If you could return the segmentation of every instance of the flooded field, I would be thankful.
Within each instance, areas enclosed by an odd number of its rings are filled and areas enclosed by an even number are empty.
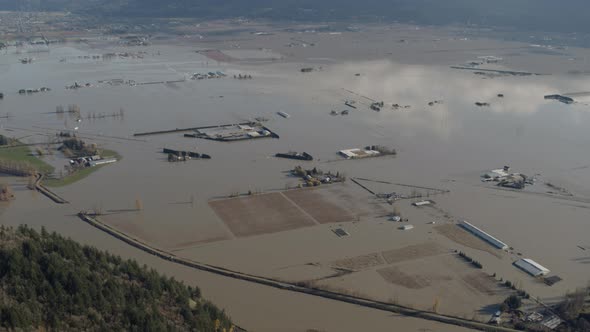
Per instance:
[[[542,98],[546,94],[590,91],[590,77],[565,74],[572,69],[588,70],[580,61],[566,61],[560,56],[526,52],[528,45],[479,40],[426,42],[428,32],[384,31],[389,40],[409,39],[387,49],[372,38],[362,41],[362,34],[310,35],[317,47],[286,47],[292,36],[279,34],[242,39],[242,49],[231,48],[219,40],[206,43],[178,41],[131,48],[103,43],[51,46],[50,52],[36,53],[34,63],[22,65],[14,48],[0,55],[0,90],[5,96],[0,106],[0,133],[28,143],[46,143],[60,132],[70,132],[102,148],[115,151],[123,158],[72,184],[51,189],[71,203],[61,206],[26,188],[26,179],[1,178],[14,186],[17,200],[0,206],[1,223],[43,226],[85,243],[138,259],[184,280],[198,284],[237,321],[257,331],[317,328],[355,331],[352,325],[334,323],[350,312],[385,326],[393,319],[411,330],[422,327],[440,331],[448,327],[339,304],[274,290],[262,290],[265,311],[288,296],[296,310],[309,306],[330,314],[307,313],[309,325],[296,324],[285,312],[267,321],[236,302],[255,293],[249,285],[174,266],[130,248],[81,222],[75,214],[82,210],[100,211],[103,222],[133,237],[184,258],[268,278],[311,284],[322,288],[428,310],[451,315],[486,321],[508,293],[498,279],[510,280],[544,302],[555,302],[567,291],[588,283],[590,194],[590,130],[590,106],[582,93],[571,106]],[[183,132],[142,136],[136,133],[260,121],[281,138],[225,142],[185,137]],[[552,75],[490,77],[448,67],[490,54],[505,57],[504,63],[489,68],[531,71]],[[506,166],[542,179],[524,191],[503,189],[480,180],[481,173]],[[343,175],[349,179],[344,183],[297,189],[303,182],[289,172],[297,165]],[[532,258],[564,279],[551,287],[511,266],[520,257]],[[394,147],[398,155],[346,161],[337,151],[372,145]],[[507,243],[511,248],[504,253],[461,229],[456,223],[464,218]],[[162,148],[209,154],[212,158],[170,163]],[[303,150],[314,157],[313,162],[274,158],[274,154]],[[68,160],[58,153],[41,157],[60,172]],[[84,55],[141,52],[141,56],[86,59]],[[57,106],[80,106],[80,117],[54,113]],[[484,265],[480,270],[462,261],[455,251],[463,251]],[[357,45],[345,58],[335,45],[342,45],[344,37]],[[18,90],[46,86],[52,91],[21,95]],[[224,77],[191,79],[195,73],[225,73]],[[566,57],[582,58],[589,51],[571,48]],[[403,198],[390,205],[383,194],[393,193]],[[432,205],[417,207],[410,203],[428,198]],[[370,109],[373,102],[385,102],[380,111]],[[390,221],[393,212],[400,214],[402,222]],[[566,188],[568,195],[555,194],[556,188]],[[77,81],[84,87],[66,89]],[[236,294],[224,294],[224,284]],[[252,79],[233,79],[247,73]],[[336,236],[340,228],[347,236]]]

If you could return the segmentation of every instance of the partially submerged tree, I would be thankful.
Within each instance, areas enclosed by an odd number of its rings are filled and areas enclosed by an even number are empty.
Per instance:
[[[30,176],[36,173],[35,167],[31,165],[28,161],[15,160],[1,159],[0,162],[0,173],[4,173],[13,175],[18,176]]]
[[[135,206],[137,211],[139,211],[143,210],[143,203],[138,197],[135,202]]]
[[[0,185],[0,201],[7,201],[14,200],[15,198],[14,194],[10,185],[3,183],[1,184]]]
[[[581,288],[572,293],[568,293],[565,298],[557,307],[557,312],[565,319],[569,320],[573,320],[577,318],[582,311],[584,307],[586,299],[589,293],[587,288]]]
[[[88,144],[82,140],[75,138],[67,138],[62,142],[62,146],[58,149],[61,151],[67,156],[80,157],[85,156],[89,156],[98,154],[98,149],[96,144]]]
[[[521,298],[516,295],[511,295],[507,298],[506,298],[501,306],[502,311],[517,310],[522,304]]]
[[[9,138],[3,135],[0,135],[0,146],[3,146],[8,145],[12,143],[12,139]]]

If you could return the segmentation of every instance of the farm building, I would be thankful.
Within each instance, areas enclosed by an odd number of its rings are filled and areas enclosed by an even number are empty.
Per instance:
[[[338,228],[332,231],[339,237],[345,237],[350,235],[347,231],[341,228]]]
[[[508,245],[499,240],[494,237],[483,231],[477,227],[466,221],[461,221],[461,226],[468,231],[487,242],[495,247],[499,249],[505,250],[508,249]]]
[[[116,162],[118,160],[115,158],[104,158],[106,159],[101,159],[90,161],[89,164],[92,167],[107,164]]]
[[[536,277],[546,275],[551,271],[536,262],[531,259],[524,258],[526,259],[521,259],[513,263],[515,266],[530,274],[531,275]]]
[[[357,159],[370,157],[374,157],[381,154],[380,153],[379,151],[365,149],[363,150],[356,148],[355,149],[351,149],[341,150],[338,152],[347,159]]]

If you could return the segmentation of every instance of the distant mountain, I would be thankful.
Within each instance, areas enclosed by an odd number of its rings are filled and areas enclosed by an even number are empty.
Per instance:
[[[590,1],[584,0],[403,0],[216,0],[0,0],[0,9],[45,10],[64,10],[101,15],[135,17],[139,16],[150,17],[191,17],[214,18],[243,16],[282,20],[369,20],[412,22],[423,24],[432,24],[469,23],[494,26],[502,26],[532,30],[576,32],[590,32],[590,24],[587,20],[587,13],[590,8]]]

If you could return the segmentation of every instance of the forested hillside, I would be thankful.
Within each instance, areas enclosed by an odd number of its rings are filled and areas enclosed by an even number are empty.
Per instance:
[[[43,230],[39,233],[24,226],[14,229],[0,226],[0,328],[53,330],[130,331],[232,331],[232,323],[224,312],[202,298],[199,288],[187,286],[171,278],[166,277],[146,267],[88,246],[84,246],[54,233],[49,234]]]

